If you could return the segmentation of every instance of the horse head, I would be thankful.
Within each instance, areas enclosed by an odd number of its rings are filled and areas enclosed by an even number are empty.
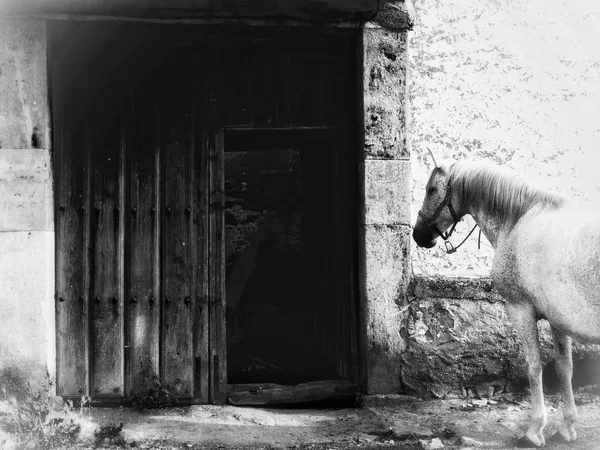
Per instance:
[[[445,241],[449,238],[453,232],[456,225],[460,219],[455,198],[453,198],[451,187],[449,183],[449,167],[445,165],[435,165],[426,186],[425,197],[422,206],[418,214],[417,220],[413,229],[413,238],[419,247],[431,248],[436,245],[437,238],[441,236]]]

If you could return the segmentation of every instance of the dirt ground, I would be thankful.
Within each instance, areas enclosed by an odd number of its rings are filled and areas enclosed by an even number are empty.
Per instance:
[[[301,407],[266,408],[205,405],[142,411],[125,408],[114,409],[96,408],[91,411],[89,428],[83,431],[90,433],[102,424],[124,424],[121,434],[125,439],[127,447],[143,448],[240,449],[308,449],[321,450],[354,448],[359,449],[480,449],[514,449],[516,439],[524,433],[530,409],[527,397],[504,394],[491,399],[464,399],[423,401],[410,397],[400,396],[367,398],[365,407],[322,408],[318,409]],[[571,444],[546,443],[546,449],[600,450],[600,397],[597,392],[579,392],[575,395],[580,415],[578,442]],[[559,395],[546,396],[549,416],[549,422],[545,433],[547,437],[553,434],[561,417],[561,401]]]

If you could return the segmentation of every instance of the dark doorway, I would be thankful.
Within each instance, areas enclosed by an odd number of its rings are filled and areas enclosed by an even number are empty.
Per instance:
[[[350,336],[355,336],[354,282],[355,192],[352,157],[339,130],[325,128],[290,128],[286,129],[243,129],[225,130],[224,147],[228,369],[229,383],[245,383],[266,382],[288,384],[321,380],[349,379],[356,362],[356,347]]]
[[[291,384],[318,379],[357,380],[355,269],[356,215],[356,153],[352,125],[355,119],[355,33],[350,30],[266,27],[165,25],[118,22],[57,22],[49,25],[49,36],[55,170],[58,388],[63,397],[90,395],[96,400],[121,402],[162,385],[180,400],[195,402],[222,402],[229,382],[272,382]],[[237,259],[253,244],[258,248],[253,272],[230,292]],[[252,364],[270,363],[269,370],[247,371]],[[261,240],[250,229],[260,230]]]

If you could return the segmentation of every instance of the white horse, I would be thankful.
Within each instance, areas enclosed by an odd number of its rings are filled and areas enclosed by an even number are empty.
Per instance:
[[[577,437],[575,426],[577,415],[571,383],[572,373],[571,337],[581,341],[600,343],[600,214],[596,211],[577,209],[564,198],[532,186],[519,176],[494,166],[481,163],[456,162],[448,166],[435,166],[426,186],[426,195],[413,231],[413,238],[420,247],[432,248],[440,235],[446,242],[460,218],[470,213],[495,250],[491,274],[496,289],[505,298],[507,311],[521,341],[527,363],[531,394],[532,413],[528,431],[516,442],[519,447],[539,447],[545,445],[543,433],[547,420],[542,387],[542,367],[538,338],[537,321],[544,318],[550,323],[554,342],[556,370],[560,380],[563,399],[563,420],[551,440],[564,442],[574,441]]]

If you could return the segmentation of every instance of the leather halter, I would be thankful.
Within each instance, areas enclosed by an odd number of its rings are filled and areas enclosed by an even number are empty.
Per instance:
[[[451,237],[457,224],[460,220],[453,207],[450,200],[451,192],[451,187],[449,182],[448,182],[445,196],[442,201],[437,208],[431,218],[428,217],[419,210],[418,215],[424,219],[426,225],[435,230],[442,239],[446,241]],[[451,214],[453,221],[453,223],[449,231],[445,233],[439,230],[435,222],[438,217],[443,209],[443,208],[447,206]]]
[[[454,232],[456,226],[461,220],[457,214],[450,201],[451,193],[451,188],[449,180],[448,182],[445,197],[435,211],[431,218],[428,217],[419,210],[418,215],[424,219],[426,225],[435,230],[444,241],[446,252],[449,254],[456,252],[466,241],[474,231],[478,225],[476,223],[475,225],[464,239],[456,247],[448,240]],[[447,206],[451,214],[453,221],[453,223],[449,231],[445,233],[440,230],[435,223],[435,221],[445,206]],[[481,234],[481,230],[480,228],[479,235],[478,249],[480,248]]]

